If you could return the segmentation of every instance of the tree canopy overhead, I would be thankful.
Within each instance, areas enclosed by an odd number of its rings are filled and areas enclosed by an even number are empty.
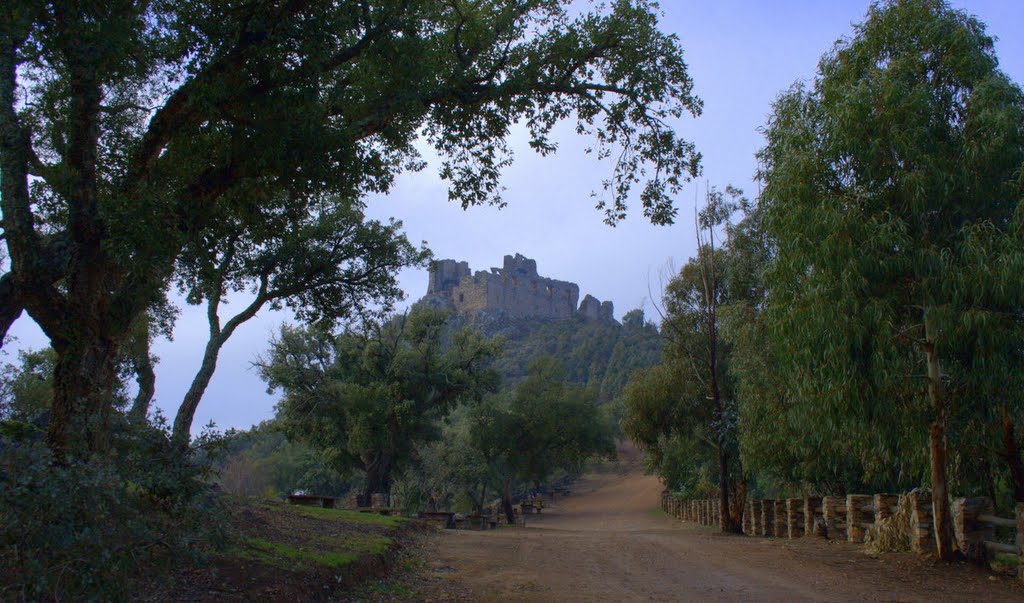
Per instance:
[[[510,159],[507,137],[514,123],[526,124],[532,147],[543,154],[555,150],[551,129],[566,119],[595,141],[594,152],[615,165],[598,204],[611,224],[621,219],[636,185],[644,214],[655,224],[673,221],[672,193],[698,169],[699,154],[666,121],[700,111],[677,38],[660,32],[653,2],[620,0],[577,16],[567,0],[536,0],[480,2],[420,0],[241,1],[175,0],[93,2],[13,0],[0,7],[0,170],[4,235],[11,269],[0,281],[0,329],[5,331],[24,309],[38,323],[56,350],[54,401],[49,438],[53,447],[103,449],[118,350],[137,317],[161,298],[183,248],[210,235],[226,214],[243,228],[256,228],[265,214],[301,215],[329,194],[342,201],[389,189],[402,169],[423,167],[413,142],[424,135],[441,154],[440,176],[450,182],[450,198],[464,206],[500,201],[498,177]]]

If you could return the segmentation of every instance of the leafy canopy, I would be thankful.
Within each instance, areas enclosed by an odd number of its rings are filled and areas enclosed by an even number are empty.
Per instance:
[[[139,315],[162,298],[185,248],[223,240],[226,223],[256,241],[268,215],[285,219],[314,214],[325,198],[342,203],[390,190],[399,172],[424,167],[414,143],[422,137],[438,150],[451,198],[464,206],[500,202],[499,175],[511,158],[507,141],[514,124],[524,124],[533,149],[546,154],[557,147],[550,137],[555,125],[566,120],[594,141],[594,152],[614,165],[598,203],[610,224],[622,219],[637,186],[643,212],[654,224],[673,221],[672,195],[698,170],[699,154],[670,127],[677,117],[700,112],[677,38],[659,31],[655,3],[621,0],[579,13],[569,0],[532,0],[485,2],[418,0],[229,0],[174,0],[98,2],[11,0],[0,11],[0,203],[11,270],[0,283],[0,327],[4,332],[24,309],[40,325],[57,353],[54,414],[49,437],[56,450],[83,440],[92,450],[104,448],[116,354]]]
[[[279,425],[290,438],[307,442],[322,452],[330,465],[343,474],[356,470],[365,471],[373,492],[388,491],[393,470],[400,470],[414,455],[418,447],[438,436],[438,424],[459,402],[477,399],[498,388],[498,376],[488,367],[498,351],[498,343],[486,340],[466,328],[443,340],[445,312],[422,309],[381,322],[370,322],[362,329],[348,331],[336,337],[315,328],[283,326],[280,335],[272,341],[268,358],[261,364],[261,374],[271,390],[279,389],[285,394],[277,408]]]
[[[767,144],[760,153],[766,231],[776,248],[767,277],[770,292],[767,315],[793,409],[822,441],[849,441],[848,452],[863,468],[863,478],[917,484],[927,471],[924,443],[928,421],[948,422],[954,448],[969,421],[986,419],[996,401],[1019,403],[1019,396],[1005,385],[1020,381],[1021,273],[1024,261],[1020,240],[1024,190],[1024,94],[999,68],[992,41],[979,21],[939,0],[906,0],[873,4],[865,21],[821,60],[818,78],[809,86],[798,84],[778,98],[766,129]],[[924,376],[929,357],[941,368],[941,377],[930,380],[934,391],[945,390],[929,402]]]

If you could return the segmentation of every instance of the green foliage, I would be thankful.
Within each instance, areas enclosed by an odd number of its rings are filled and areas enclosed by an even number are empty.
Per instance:
[[[387,225],[365,218],[363,202],[325,197],[310,205],[305,212],[283,212],[274,203],[255,210],[261,217],[248,227],[229,209],[212,220],[209,235],[186,246],[177,260],[177,282],[190,304],[205,303],[210,331],[201,366],[178,409],[174,430],[175,438],[183,444],[189,439],[194,414],[215,369],[219,351],[240,324],[254,317],[264,306],[276,310],[288,307],[298,319],[326,328],[371,311],[386,315],[404,295],[395,279],[400,269],[423,264],[430,256],[425,246],[416,250],[401,231],[401,223],[393,220]],[[229,293],[249,290],[250,303],[222,323],[223,300]]]
[[[511,160],[509,138],[520,123],[532,148],[543,155],[556,151],[550,132],[564,120],[593,141],[592,151],[600,159],[615,158],[597,203],[609,223],[619,222],[634,199],[651,222],[662,225],[675,219],[673,196],[698,170],[699,154],[668,122],[700,111],[677,37],[660,32],[655,2],[619,0],[580,11],[564,0],[529,0],[521,3],[352,0],[288,3],[273,1],[46,2],[10,0],[0,12],[0,203],[11,272],[3,276],[3,332],[25,310],[37,321],[58,354],[50,441],[58,452],[105,449],[116,357],[141,315],[162,299],[177,273],[192,287],[188,258],[216,256],[233,237],[244,245],[281,244],[280,265],[314,263],[332,250],[330,235],[310,233],[306,227],[329,231],[338,214],[323,203],[344,204],[389,191],[402,171],[424,169],[417,142],[422,138],[440,154],[439,176],[449,183],[449,198],[463,206],[500,203],[500,175]],[[290,295],[285,303],[316,316],[345,287],[325,287]],[[244,279],[254,287],[266,275],[265,266],[253,266]],[[297,226],[295,241],[290,239],[280,225]]]
[[[38,351],[22,350],[18,352],[18,365],[7,363],[0,370],[0,419],[8,419],[24,422],[30,422],[39,418],[49,409],[53,394],[53,372],[56,356],[50,347]]]
[[[739,190],[728,186],[724,194],[714,189],[708,190],[707,205],[698,215],[700,249],[697,258],[691,258],[665,288],[663,296],[665,316],[660,329],[666,341],[660,365],[635,374],[623,394],[625,408],[622,421],[623,431],[648,453],[648,468],[659,474],[669,488],[692,495],[709,496],[723,491],[742,496],[740,485],[745,481],[739,454],[737,383],[731,370],[734,347],[728,338],[719,336],[721,317],[731,307],[754,306],[764,294],[759,280],[763,257],[758,251],[755,223],[759,216]],[[715,232],[725,226],[726,245],[715,246]],[[743,220],[735,226],[729,221],[736,210],[743,210]]]
[[[758,427],[781,430],[773,443],[788,448],[787,457],[812,461],[810,452],[823,445],[828,459],[849,459],[833,466],[832,477],[846,485],[869,482],[903,488],[927,479],[927,425],[933,421],[947,432],[957,491],[969,495],[989,480],[969,460],[991,458],[985,451],[995,441],[992,417],[1000,404],[1021,410],[1021,270],[1024,266],[1019,224],[1024,158],[1024,96],[997,66],[992,40],[978,21],[938,0],[906,0],[873,5],[866,21],[823,58],[812,86],[796,85],[777,100],[766,131],[767,144],[760,154],[766,232],[776,247],[767,279],[770,290],[766,318],[785,395],[781,419]],[[929,400],[925,376],[929,357],[941,369]]]
[[[475,404],[461,406],[453,411],[442,424],[440,438],[421,447],[416,456],[415,463],[404,472],[396,484],[401,503],[408,510],[430,510],[449,509],[457,511],[479,510],[498,495],[502,488],[501,477],[474,444],[472,429],[472,420]]]
[[[293,513],[319,519],[323,519],[350,524],[361,524],[389,528],[396,528],[409,521],[404,517],[382,515],[374,513],[366,513],[341,509],[334,509],[296,505],[290,505],[281,507],[275,507],[276,511],[283,513]]]
[[[540,356],[554,356],[563,364],[566,380],[590,388],[602,404],[609,402],[621,392],[633,371],[652,366],[659,359],[662,342],[657,327],[645,320],[642,310],[636,309],[625,314],[622,325],[613,322],[593,321],[578,317],[552,321],[520,320],[483,321],[475,325],[486,335],[497,335],[504,339],[504,354],[494,367],[501,372],[505,384],[514,385],[526,377],[531,363]]]
[[[126,600],[141,577],[149,579],[169,568],[197,557],[210,541],[219,540],[220,503],[206,485],[207,468],[191,463],[178,448],[171,445],[165,430],[136,425],[124,425],[107,458],[85,461],[74,459],[57,465],[40,437],[16,440],[0,436],[0,599],[9,600]]]
[[[224,435],[225,450],[218,458],[216,464],[217,482],[226,493],[241,496],[269,496],[277,498],[283,497],[297,490],[302,490],[328,496],[345,496],[354,483],[326,464],[318,451],[300,440],[290,440],[276,422],[266,421],[249,430],[243,431],[229,431]]]
[[[270,356],[260,369],[270,388],[283,390],[284,396],[278,407],[278,420],[288,436],[305,441],[322,452],[327,463],[343,474],[355,469],[366,472],[368,493],[389,492],[393,472],[401,470],[414,454],[418,446],[437,437],[437,423],[460,402],[478,399],[497,388],[498,376],[489,366],[499,351],[499,343],[485,340],[472,330],[464,329],[445,335],[446,313],[421,308],[407,315],[394,317],[383,323],[370,322],[361,331],[350,330],[336,337],[315,328],[283,327],[280,335],[271,344]]]
[[[590,393],[583,387],[566,382],[564,370],[556,358],[539,356],[531,365],[528,376],[510,392],[489,398],[470,411],[470,444],[503,477],[515,476],[538,486],[546,481],[556,469],[579,472],[586,460],[598,455],[612,456],[615,452],[610,430],[602,420],[597,404]]]

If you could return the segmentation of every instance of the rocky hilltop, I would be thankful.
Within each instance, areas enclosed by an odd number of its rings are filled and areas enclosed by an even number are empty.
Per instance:
[[[595,321],[614,322],[612,301],[602,302],[588,294],[579,304],[579,288],[577,284],[545,277],[538,274],[536,261],[517,253],[513,256],[505,255],[502,268],[493,267],[488,271],[471,272],[468,262],[446,259],[433,262],[430,269],[428,291],[423,301],[431,306],[452,308],[457,314],[470,317],[484,314],[504,314],[511,318],[562,319],[578,316]]]

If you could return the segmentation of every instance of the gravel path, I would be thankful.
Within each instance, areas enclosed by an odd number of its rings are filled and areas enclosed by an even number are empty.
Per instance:
[[[962,563],[951,567],[912,554],[893,554],[875,558],[865,555],[860,546],[814,539],[790,540],[724,536],[711,529],[673,520],[657,509],[661,486],[655,477],[643,475],[636,450],[622,449],[622,463],[578,482],[571,497],[557,500],[542,516],[528,516],[527,527],[478,532],[444,530],[428,550],[424,576],[427,587],[418,596],[433,600],[522,601],[1024,601],[1024,584]]]

